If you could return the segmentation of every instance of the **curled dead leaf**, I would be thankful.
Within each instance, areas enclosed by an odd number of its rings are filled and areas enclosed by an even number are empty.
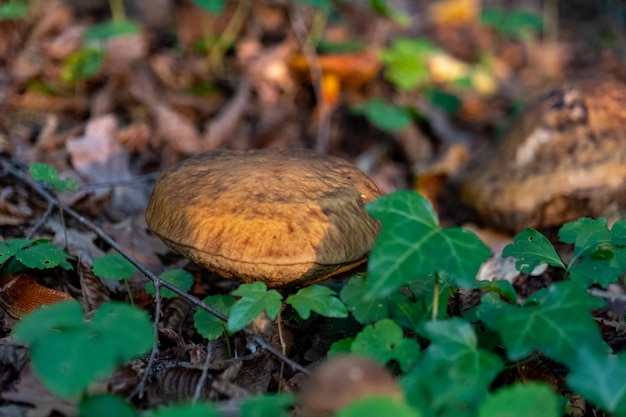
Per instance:
[[[55,304],[60,302],[74,300],[69,294],[40,285],[30,276],[22,272],[11,275],[0,277],[0,305],[13,317],[18,319],[32,312],[36,309],[45,305]]]

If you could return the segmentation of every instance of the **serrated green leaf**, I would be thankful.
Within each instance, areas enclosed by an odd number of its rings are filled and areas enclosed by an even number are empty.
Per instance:
[[[93,263],[93,273],[97,276],[108,279],[122,280],[131,278],[137,271],[136,267],[120,254],[115,253],[113,254],[107,254],[95,259]]]
[[[268,290],[265,284],[261,282],[257,282],[249,284],[243,284],[236,290],[232,292],[232,295],[242,297],[234,303],[231,309],[229,320],[227,325],[228,331],[233,333],[240,330],[250,323],[264,311],[271,319],[275,319],[282,306],[282,296],[275,290]]]
[[[591,311],[602,306],[603,302],[590,296],[582,287],[572,281],[564,281],[552,285],[548,288],[540,290],[527,300],[523,307],[514,306],[492,297],[486,303],[484,297],[479,308],[479,317],[491,328],[498,331],[507,350],[508,356],[511,360],[518,360],[527,356],[535,350],[540,350],[549,357],[564,364],[569,364],[574,360],[577,351],[583,344],[597,351],[607,351],[608,347],[602,339],[599,329],[592,317]]]
[[[352,109],[356,112],[362,114],[376,127],[385,132],[395,132],[404,129],[411,123],[412,115],[410,111],[402,107],[385,104],[381,99],[374,98],[362,103],[358,106]]]
[[[302,319],[309,319],[311,311],[326,317],[343,318],[347,317],[348,313],[347,308],[339,298],[337,298],[337,293],[331,289],[327,287],[319,285],[314,285],[300,289],[296,294],[289,296],[286,300],[286,304],[292,305]]]
[[[396,398],[384,397],[377,397],[367,397],[353,402],[335,414],[335,417],[352,417],[375,416],[413,417],[421,417],[422,415],[419,411],[411,407],[406,403]]]
[[[87,395],[82,397],[79,405],[78,416],[81,417],[108,417],[112,416],[119,417],[135,417],[137,414],[135,410],[122,398],[113,394],[97,394],[93,395]]]
[[[384,298],[401,287],[415,281],[433,281],[432,274],[440,272],[450,275],[457,285],[468,289],[476,285],[475,276],[481,264],[491,253],[489,249],[474,233],[458,228],[450,228],[442,229],[439,225],[434,211],[426,199],[412,191],[398,191],[392,194],[378,198],[366,206],[367,211],[382,223],[382,228],[369,258],[367,283],[368,289],[367,296],[373,298]]]
[[[76,301],[45,306],[24,317],[15,328],[15,336],[29,347],[34,371],[51,391],[62,397],[74,397],[85,391],[88,385],[112,372],[115,366],[146,352],[152,344],[152,329],[150,320],[144,311],[119,302],[105,303],[96,310],[92,320],[84,321],[80,305]]]
[[[592,252],[580,258],[576,259],[568,265],[568,277],[573,281],[577,283],[582,287],[588,287],[594,284],[598,284],[605,287],[612,283],[616,282],[623,271],[617,259],[615,258],[613,250],[602,251],[602,259],[599,259],[599,252]]]
[[[49,243],[43,243],[41,244],[37,244],[19,251],[15,255],[16,259],[28,268],[39,269],[45,269],[52,268],[59,266],[66,270],[73,269],[67,260],[68,254],[57,246]]]
[[[199,403],[197,404],[180,404],[172,405],[160,408],[157,410],[147,414],[148,417],[222,417],[222,416],[211,403]]]
[[[419,344],[413,340],[405,339],[401,327],[391,320],[385,319],[371,325],[366,326],[354,339],[351,345],[351,353],[356,354],[364,355],[369,357],[384,365],[391,360],[397,360],[405,371],[416,361],[419,356],[420,350]]]
[[[543,263],[553,266],[565,269],[566,268],[550,241],[542,234],[534,229],[528,227],[516,235],[513,242],[504,248],[502,257],[514,257],[516,260],[516,266],[519,271],[526,274],[530,274],[537,266]]]
[[[204,310],[197,307],[194,316],[194,326],[201,335],[208,340],[215,340],[222,336],[227,329],[227,323]],[[230,311],[236,300],[231,295],[214,295],[206,297],[203,301],[205,304],[213,308],[227,316],[230,315]]]
[[[565,411],[561,401],[548,385],[534,382],[528,383],[517,383],[511,386],[501,388],[493,394],[488,397],[479,408],[478,417],[559,417],[565,414]]]
[[[351,347],[354,340],[353,338],[345,338],[334,342],[329,349],[327,353],[327,357],[330,358],[337,355],[346,354],[351,352]]]
[[[240,407],[240,413],[241,417],[287,417],[289,413],[285,412],[288,407],[292,406],[295,401],[295,396],[291,393],[280,393],[278,394],[270,394],[248,398],[243,401]]]
[[[571,366],[571,371],[567,378],[567,385],[605,411],[615,416],[626,415],[626,352],[622,352],[616,355],[610,354],[603,354],[588,348],[587,346],[581,346],[574,362]]]
[[[193,276],[188,272],[182,269],[175,269],[166,271],[160,275],[161,279],[175,286],[179,289],[186,292],[190,289],[193,283]],[[177,297],[177,294],[166,288],[162,287],[160,293],[162,298],[166,298],[167,299]],[[150,295],[155,295],[154,282],[150,281],[145,284],[146,293]]]
[[[422,411],[424,415],[451,416],[473,416],[477,408],[487,395],[489,388],[497,374],[503,369],[504,365],[501,359],[492,353],[477,348],[476,337],[469,323],[457,318],[453,319],[428,322],[422,331],[425,336],[431,338],[431,343],[411,372],[403,377],[402,382],[406,394],[411,404]]]

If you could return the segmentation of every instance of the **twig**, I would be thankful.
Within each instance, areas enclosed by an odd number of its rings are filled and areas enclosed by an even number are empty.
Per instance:
[[[45,212],[40,218],[34,226],[30,229],[26,235],[26,239],[30,240],[33,237],[37,230],[39,230],[46,221],[47,221],[51,214],[53,209],[55,206],[52,204],[48,203],[48,205]]]
[[[83,184],[79,186],[78,191],[89,191],[94,189],[127,186],[134,186],[141,182],[154,181],[157,177],[159,173],[149,173],[151,174],[140,175],[128,180],[122,180],[99,182],[95,183]]]
[[[203,366],[202,372],[200,377],[195,388],[193,399],[193,403],[197,402],[200,397],[202,393],[202,389],[206,382],[208,376],[209,366],[211,362],[211,358],[212,356],[210,346],[211,341],[207,341],[207,348],[205,362]]]
[[[161,279],[149,270],[134,257],[125,250],[112,238],[107,234],[98,226],[86,218],[55,198],[44,186],[35,181],[27,175],[20,169],[15,167],[4,157],[0,155],[0,167],[10,174],[30,187],[50,204],[54,205],[58,207],[85,227],[92,231],[112,248],[123,256],[148,278],[154,283],[155,289],[155,295],[157,306],[160,306],[160,294],[159,290],[161,286],[165,287],[180,296],[186,299],[195,306],[204,310],[216,317],[224,321],[228,322],[228,317],[215,309],[207,305],[197,298],[181,290],[175,286]],[[253,341],[262,348],[286,363],[294,370],[310,376],[310,371],[305,368],[284,355],[278,350],[272,346],[249,328],[244,328],[242,331],[251,337]],[[153,362],[156,352],[152,351],[150,360]]]
[[[309,39],[307,32],[306,24],[297,3],[294,3],[288,14],[290,19],[293,31],[298,42],[307,61],[316,101],[318,106],[318,124],[316,142],[316,151],[323,154],[328,153],[329,145],[329,137],[331,117],[323,112],[324,100],[322,89],[322,72],[318,57]]]

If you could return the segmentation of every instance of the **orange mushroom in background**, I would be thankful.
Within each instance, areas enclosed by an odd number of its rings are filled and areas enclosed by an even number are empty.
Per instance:
[[[359,52],[318,55],[314,57],[316,62],[310,62],[305,55],[296,55],[289,62],[289,68],[297,77],[310,82],[311,78],[311,65],[319,65],[321,77],[322,102],[319,107],[331,109],[337,104],[339,96],[343,88],[356,90],[377,76],[381,68],[381,62],[377,53],[370,51],[363,51]]]
[[[196,155],[163,172],[156,182],[146,213],[147,225],[171,248],[200,265],[226,278],[235,278],[247,283],[261,281],[271,287],[304,287],[355,267],[366,261],[379,229],[379,223],[365,211],[364,205],[381,195],[378,188],[367,176],[347,161],[302,149],[266,150],[219,150]]]

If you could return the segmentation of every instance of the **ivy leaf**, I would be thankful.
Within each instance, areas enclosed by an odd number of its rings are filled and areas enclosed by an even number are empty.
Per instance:
[[[182,269],[174,269],[172,270],[166,271],[160,275],[161,279],[175,286],[182,291],[189,291],[193,283],[193,278],[190,273]],[[166,288],[162,287],[160,291],[161,297],[167,299],[177,297],[177,294]],[[155,296],[154,282],[150,281],[145,284],[146,293]]]
[[[603,218],[596,219],[586,218],[581,218],[576,221],[567,223],[560,228],[558,234],[559,240],[565,243],[569,243],[574,244],[574,252],[575,256],[579,254],[583,251],[589,248],[594,248],[601,244],[611,242],[612,238],[612,234],[607,225],[607,219]]]
[[[612,415],[626,415],[626,352],[622,352],[616,355],[610,354],[601,354],[583,345],[579,350],[575,363],[571,365],[571,371],[567,378],[567,384],[574,390],[596,405]]]
[[[413,408],[403,401],[398,401],[398,399],[387,397],[367,397],[353,402],[335,414],[335,417],[351,417],[374,416],[414,417],[420,417],[423,415],[419,411]]]
[[[117,302],[108,302],[98,307],[90,321],[84,321],[81,306],[76,302],[65,302],[57,304],[45,306],[24,317],[15,329],[15,336],[29,347],[34,371],[51,391],[62,397],[74,397],[84,392],[90,384],[112,372],[116,366],[148,351],[152,344],[152,326],[150,320],[144,311],[126,304]]]
[[[365,298],[367,291],[366,278],[359,276],[351,278],[347,284],[343,287],[340,293],[341,299],[357,321],[363,324],[368,324],[386,318],[390,318],[389,304],[387,299],[374,300]]]
[[[565,411],[561,401],[548,385],[541,383],[532,382],[528,383],[517,383],[511,386],[505,387],[500,389],[486,399],[479,408],[478,417],[559,417],[565,414]]]
[[[240,413],[241,417],[287,417],[289,414],[285,411],[288,407],[292,406],[295,401],[294,393],[281,393],[277,394],[270,394],[248,398],[243,401],[240,407]]]
[[[530,274],[537,266],[543,263],[564,269],[566,268],[550,241],[542,234],[535,229],[527,227],[515,236],[513,243],[506,246],[503,251],[502,257],[512,257],[516,258],[516,266],[519,271],[526,274]]]
[[[409,369],[419,356],[420,351],[420,347],[418,343],[411,339],[404,339],[402,329],[393,320],[385,319],[371,325],[366,326],[354,339],[351,345],[351,352],[354,354],[359,354],[368,356],[380,363],[384,365],[391,360],[397,360],[405,371]]]
[[[301,289],[295,294],[291,295],[286,299],[286,303],[292,305],[301,317],[306,320],[310,317],[311,310],[325,317],[343,318],[347,317],[348,313],[347,308],[337,296],[336,292],[327,287],[319,285],[313,285]]]
[[[431,343],[411,372],[403,377],[402,384],[410,403],[421,411],[423,415],[433,415],[450,417],[475,415],[475,411],[488,394],[489,388],[497,374],[503,369],[504,365],[501,359],[492,353],[478,349],[476,335],[468,322],[455,318],[456,319],[432,321],[425,324],[421,332],[426,337],[431,338]]]
[[[194,316],[194,327],[197,329],[198,333],[208,340],[217,340],[227,329],[227,323],[204,310],[197,307]],[[236,300],[231,295],[213,295],[205,298],[202,302],[227,316],[230,316],[230,311]]]
[[[268,290],[265,284],[261,282],[257,282],[249,284],[241,284],[238,289],[232,292],[232,295],[242,297],[232,306],[227,327],[229,332],[233,333],[240,330],[251,322],[256,318],[264,311],[271,319],[275,319],[282,306],[281,302],[282,296],[275,290]]]
[[[568,365],[575,359],[577,350],[584,344],[597,351],[607,351],[608,347],[603,341],[599,330],[590,311],[603,306],[603,302],[591,296],[579,285],[570,281],[563,281],[552,285],[548,288],[540,290],[527,300],[523,307],[513,306],[494,297],[490,297],[487,302],[485,297],[478,308],[479,318],[500,334],[511,360],[519,360],[538,349],[554,360]]]
[[[222,413],[221,415],[211,403],[196,403],[194,404],[180,404],[163,407],[155,411],[147,413],[147,417],[222,417]]]
[[[401,287],[415,281],[433,281],[432,274],[440,272],[450,275],[457,285],[465,288],[476,286],[475,276],[481,264],[491,253],[489,249],[474,233],[458,228],[442,229],[439,225],[435,212],[425,198],[414,192],[408,191],[398,191],[392,194],[378,198],[366,206],[367,211],[382,223],[381,232],[372,250],[368,264],[368,289],[367,296],[373,298],[384,298]]]
[[[137,270],[136,267],[120,254],[114,253],[116,254],[107,254],[95,259],[93,263],[93,273],[97,276],[107,279],[123,280],[131,278]]]

